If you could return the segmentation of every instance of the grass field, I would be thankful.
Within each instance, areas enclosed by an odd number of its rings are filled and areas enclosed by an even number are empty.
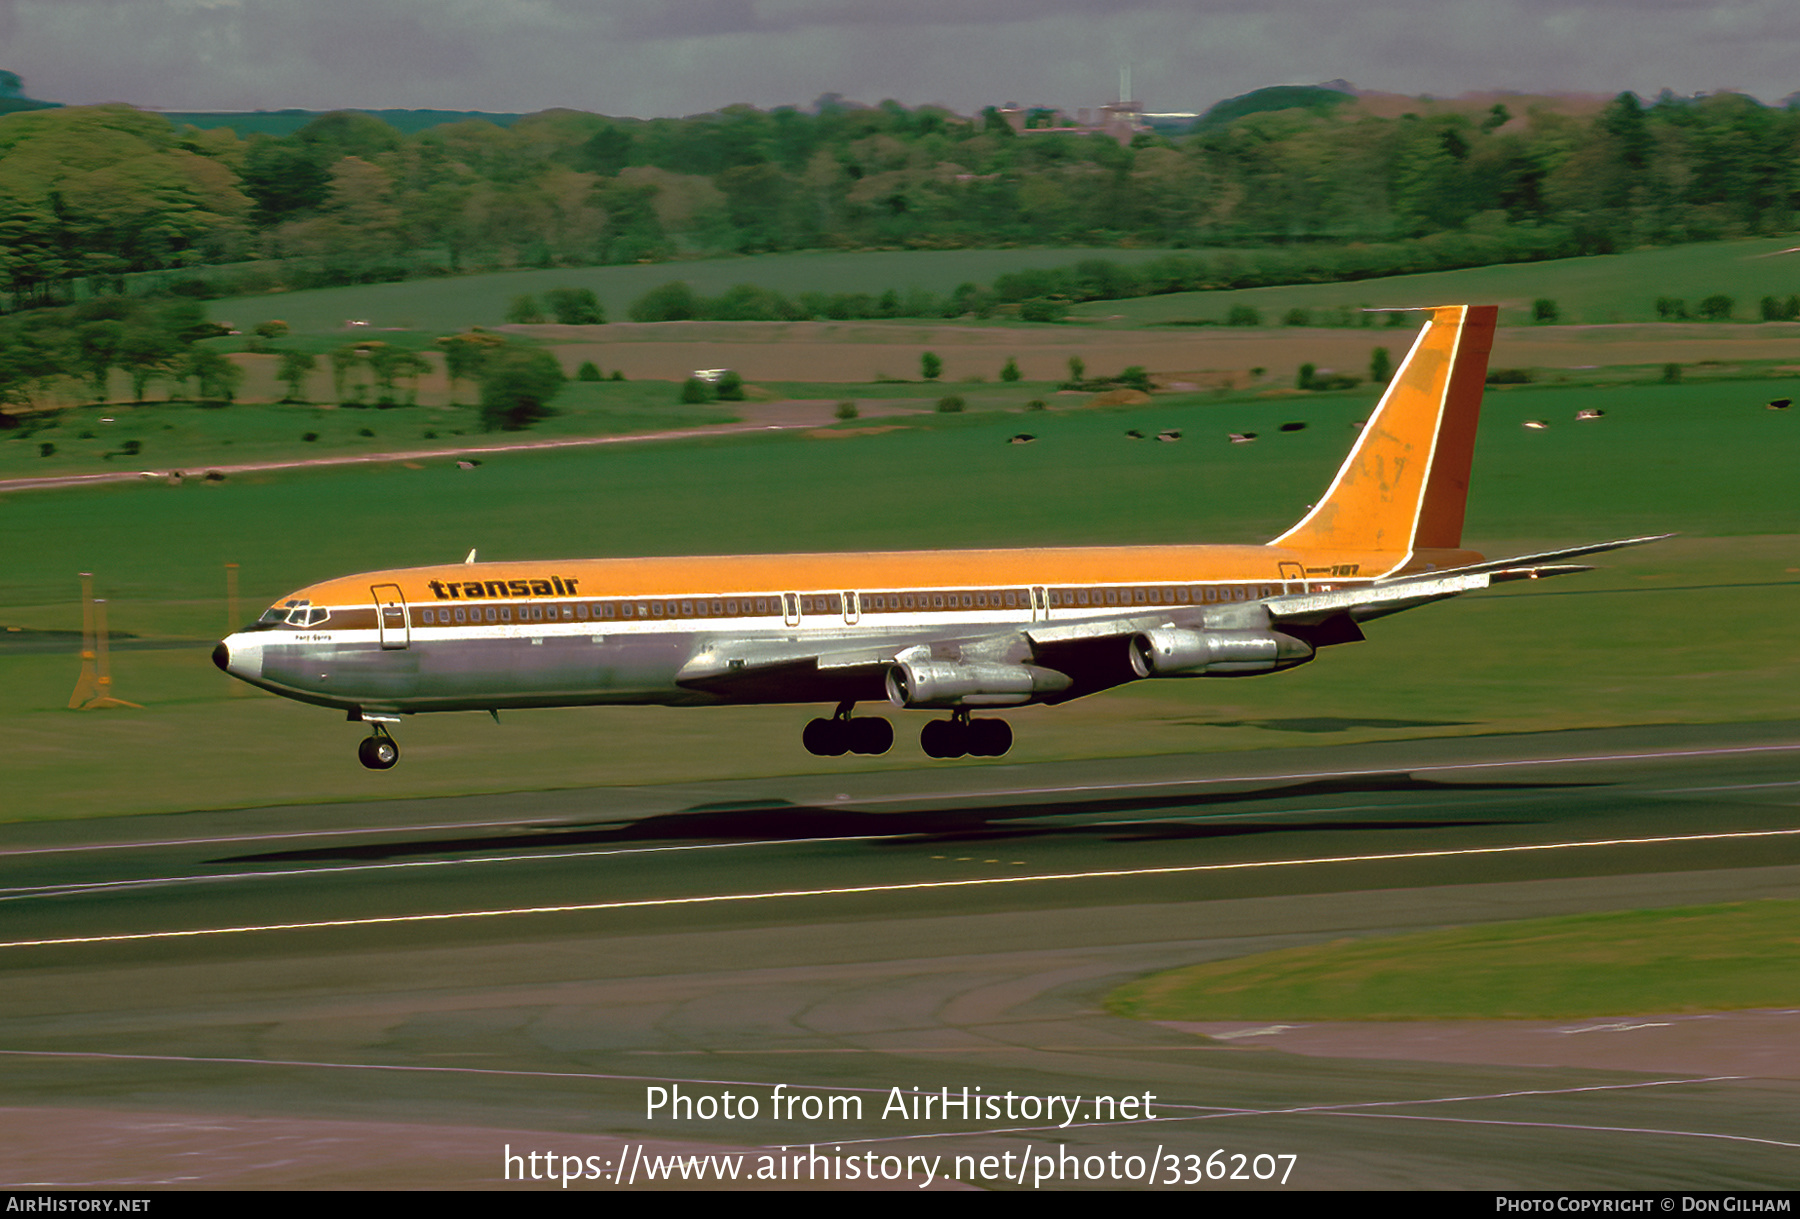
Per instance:
[[[1284,950],[1186,968],[1142,979],[1115,991],[1106,1005],[1117,1014],[1155,1020],[1399,1020],[1483,1018],[1566,1019],[1637,1013],[1679,1013],[1795,1007],[1800,1001],[1800,902],[1771,900],[1718,906],[1656,909],[1542,919]]]
[[[272,318],[284,319],[299,336],[344,335],[350,319],[370,323],[356,335],[392,339],[395,332],[450,333],[473,325],[500,326],[512,297],[565,286],[592,288],[614,322],[626,320],[629,304],[649,289],[671,280],[684,280],[702,295],[715,295],[738,283],[751,283],[785,293],[880,292],[916,286],[946,294],[964,281],[990,285],[1000,274],[1028,268],[1067,266],[1089,257],[1129,263],[1159,258],[1163,250],[1050,248],[948,251],[807,252],[630,266],[532,270],[231,298],[210,302],[210,316],[245,329]],[[1693,315],[1702,299],[1717,292],[1734,297],[1736,320],[1756,321],[1760,297],[1800,294],[1800,254],[1785,254],[1795,238],[1767,238],[1642,250],[1622,254],[1468,269],[1354,282],[1169,295],[1077,305],[1074,317],[1128,326],[1207,318],[1222,322],[1232,305],[1252,305],[1274,326],[1291,307],[1323,311],[1472,301],[1502,304],[1502,325],[1530,324],[1533,300],[1555,299],[1566,324],[1602,324],[1659,321],[1654,306],[1658,296],[1682,297]],[[1374,317],[1370,327],[1381,330],[1386,319]]]
[[[512,297],[566,287],[593,289],[611,320],[625,321],[630,303],[652,288],[673,280],[685,281],[700,295],[717,295],[737,284],[750,283],[786,294],[860,292],[876,296],[890,288],[902,291],[913,286],[947,295],[963,282],[988,284],[1004,273],[1026,269],[1070,265],[1092,256],[1123,263],[1151,260],[1167,250],[1052,248],[935,251],[803,252],[637,265],[519,271],[220,299],[209,303],[210,316],[245,329],[275,317],[302,333],[343,332],[347,320],[367,321],[373,330],[393,329],[451,333],[474,325],[493,327],[502,324]]]
[[[1128,326],[1196,319],[1223,320],[1234,305],[1258,308],[1266,324],[1275,325],[1289,309],[1387,308],[1463,302],[1500,303],[1502,325],[1529,325],[1533,301],[1545,297],[1556,301],[1563,323],[1604,324],[1657,321],[1656,298],[1666,296],[1684,299],[1694,317],[1700,300],[1717,293],[1734,297],[1736,321],[1757,321],[1760,298],[1800,293],[1800,253],[1786,253],[1797,241],[1789,237],[1686,245],[1613,255],[1475,268],[1357,282],[1180,294],[1084,304],[1073,311],[1076,317]],[[1369,320],[1377,329],[1385,319],[1378,317]]]
[[[738,414],[729,404],[679,405],[675,388],[666,382],[567,382],[555,401],[556,414],[524,434],[484,433],[469,385],[459,385],[460,405],[450,405],[446,387],[430,386],[425,405],[391,408],[290,405],[267,401],[283,392],[268,375],[252,379],[245,396],[265,399],[218,407],[179,402],[77,407],[35,417],[0,443],[0,478],[137,470],[202,470],[217,466],[463,446],[522,439],[551,440],[697,427],[734,421]],[[50,456],[41,455],[45,442],[56,448]],[[268,363],[273,357],[250,357]],[[136,454],[126,451],[135,440]]]
[[[205,659],[210,642],[228,629],[222,564],[241,563],[244,619],[291,588],[340,573],[459,559],[472,546],[490,558],[1194,541],[1261,542],[1305,512],[1347,449],[1367,395],[1217,401],[1202,395],[1142,408],[900,419],[893,430],[826,440],[797,432],[498,456],[467,472],[450,461],[286,471],[174,486],[144,483],[0,495],[0,536],[7,538],[0,625],[38,630],[79,629],[76,572],[93,570],[117,632],[192,643],[192,647],[114,652],[118,692],[146,709],[76,715],[62,710],[77,673],[74,653],[30,651],[26,630],[0,635],[0,724],[9,748],[7,817],[42,817],[919,765],[909,739],[922,717],[900,717],[901,745],[884,760],[812,759],[796,743],[807,708],[559,710],[509,714],[501,727],[479,716],[422,717],[403,726],[406,765],[374,777],[349,757],[359,731],[331,713],[233,688]],[[1761,409],[1769,387],[1748,381],[1729,397],[1708,386],[1532,387],[1489,394],[1477,457],[1468,539],[1491,555],[1674,529],[1682,538],[1600,559],[1602,570],[1542,585],[1512,586],[1373,624],[1370,643],[1331,650],[1314,665],[1259,681],[1148,682],[1064,707],[1017,714],[1018,744],[1008,761],[1256,748],[1298,743],[1669,722],[1728,722],[1791,718],[1800,665],[1791,630],[1800,566],[1792,472],[1800,455],[1800,418]],[[1127,439],[1171,427],[1185,432],[1177,445]],[[1605,419],[1575,424],[1576,409],[1602,403]],[[1023,425],[1040,437],[1030,446],[1005,443]],[[1227,444],[1229,431],[1260,432],[1253,445]],[[1520,428],[1526,417],[1553,421],[1545,432]],[[376,421],[406,412],[339,412]]]

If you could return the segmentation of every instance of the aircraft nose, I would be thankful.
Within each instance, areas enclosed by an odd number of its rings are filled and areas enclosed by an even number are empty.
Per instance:
[[[240,633],[229,636],[217,644],[211,654],[213,663],[224,672],[241,679],[254,682],[262,677],[263,659],[261,641],[254,636]]]

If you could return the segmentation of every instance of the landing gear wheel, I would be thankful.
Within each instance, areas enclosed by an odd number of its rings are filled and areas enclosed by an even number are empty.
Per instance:
[[[1013,736],[1010,726],[1006,721],[995,719],[975,719],[968,723],[968,752],[974,756],[997,757],[1005,755],[1011,748]]]
[[[808,722],[803,732],[803,744],[810,753],[819,756],[840,756],[850,751],[852,735],[848,726],[851,721],[834,719],[816,718]]]
[[[965,720],[930,720],[922,730],[920,739],[923,751],[930,757],[944,759],[961,757],[968,753],[968,732]]]
[[[889,721],[880,717],[861,717],[847,721],[852,751],[858,754],[876,756],[885,754],[891,749],[894,738],[893,727]]]
[[[391,768],[398,762],[399,752],[397,743],[384,733],[365,738],[358,746],[358,758],[362,765],[371,770],[386,770]]]

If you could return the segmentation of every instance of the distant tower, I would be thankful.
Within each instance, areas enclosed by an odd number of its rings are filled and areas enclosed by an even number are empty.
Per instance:
[[[1119,100],[1101,108],[1101,130],[1123,145],[1129,145],[1136,134],[1145,129],[1143,118],[1143,106],[1132,98],[1131,70],[1129,66],[1122,66],[1119,71]]]

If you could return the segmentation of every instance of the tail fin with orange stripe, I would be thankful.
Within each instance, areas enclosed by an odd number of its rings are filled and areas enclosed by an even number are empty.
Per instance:
[[[1488,357],[1496,324],[1497,306],[1436,306],[1323,499],[1298,523],[1270,544],[1299,550],[1320,549],[1406,554],[1423,549],[1455,550],[1460,546],[1473,450]]]

